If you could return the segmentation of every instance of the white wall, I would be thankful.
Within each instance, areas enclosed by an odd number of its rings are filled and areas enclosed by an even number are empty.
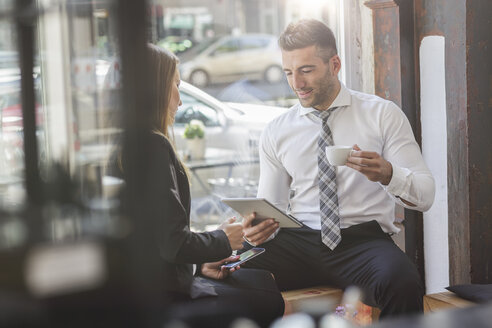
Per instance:
[[[360,8],[361,20],[360,24],[361,28],[360,46],[361,48],[361,86],[361,91],[366,93],[375,94],[375,88],[374,55],[373,19],[373,11],[364,4],[365,0],[361,0],[359,3]]]
[[[345,84],[348,88],[371,94],[375,93],[374,78],[374,50],[372,10],[364,4],[368,0],[344,0],[340,2],[340,29],[338,37],[340,45],[338,50],[342,61],[342,73],[338,76]]]
[[[445,38],[441,36],[428,36],[423,39],[420,46],[421,108],[422,140],[422,154],[435,179],[436,187],[436,194],[434,203],[431,209],[424,214],[424,238],[425,276],[427,288],[427,293],[434,293],[443,291],[449,284],[448,219],[447,186],[447,143],[446,110],[445,67]]]

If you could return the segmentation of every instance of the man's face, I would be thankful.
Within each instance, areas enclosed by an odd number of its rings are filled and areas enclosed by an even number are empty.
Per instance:
[[[282,50],[283,69],[286,74],[289,85],[299,98],[300,102],[303,107],[312,107],[316,109],[323,110],[329,108],[339,91],[340,86],[337,75],[341,67],[339,57],[335,55],[326,63],[318,56],[315,45],[305,48],[288,51]]]

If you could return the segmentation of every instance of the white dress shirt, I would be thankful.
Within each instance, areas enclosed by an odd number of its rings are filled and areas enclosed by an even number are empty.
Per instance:
[[[350,146],[356,144],[364,151],[375,151],[392,164],[393,174],[390,182],[387,186],[368,180],[366,176],[346,166],[337,166],[337,190],[341,223],[341,228],[373,220],[377,220],[386,233],[396,233],[400,230],[394,225],[395,202],[407,208],[422,211],[428,210],[434,201],[434,180],[424,161],[408,120],[400,108],[390,101],[378,97],[349,90],[342,83],[340,91],[330,108],[337,107],[329,117],[328,123],[332,132],[334,144]],[[260,142],[260,173],[258,197],[265,198],[281,209],[287,211],[306,225],[314,229],[320,230],[320,218],[317,156],[318,152],[318,139],[321,129],[321,119],[312,113],[317,109],[303,107],[297,103],[286,113],[272,120],[263,132]],[[398,197],[417,205],[414,207],[406,205]]]

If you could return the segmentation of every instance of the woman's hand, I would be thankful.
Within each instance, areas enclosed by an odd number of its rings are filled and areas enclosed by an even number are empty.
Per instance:
[[[243,229],[243,225],[239,223],[234,223],[237,219],[234,217],[230,218],[220,225],[218,229],[222,230],[225,232],[231,246],[232,250],[238,250],[243,248],[243,238],[244,234]]]
[[[239,269],[239,266],[229,269],[222,266],[227,262],[233,262],[239,260],[239,255],[234,255],[217,262],[207,263],[202,264],[201,270],[201,274],[206,277],[218,280],[224,279],[229,276],[229,274]]]

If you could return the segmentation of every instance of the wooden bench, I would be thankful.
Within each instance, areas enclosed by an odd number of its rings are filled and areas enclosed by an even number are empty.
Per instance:
[[[330,298],[334,304],[340,304],[342,300],[343,292],[341,289],[325,286],[317,286],[313,287],[282,292],[285,304],[285,310],[284,315],[291,314],[300,311],[302,302],[306,300],[312,300]],[[358,307],[358,313],[355,320],[358,324],[363,325],[369,324],[377,320],[380,312],[379,309],[371,307],[359,302]],[[327,312],[331,310],[327,308]]]
[[[459,308],[468,307],[476,304],[476,303],[463,299],[451,292],[447,291],[448,292],[444,292],[438,293],[425,295],[423,300],[424,306],[424,312],[427,313],[435,312],[439,310],[450,308]]]
[[[286,291],[282,292],[285,304],[285,315],[293,313],[298,311],[301,304],[303,300],[330,297],[336,304],[340,303],[344,292],[340,289],[323,286],[317,286],[315,287],[307,288],[295,290]]]

